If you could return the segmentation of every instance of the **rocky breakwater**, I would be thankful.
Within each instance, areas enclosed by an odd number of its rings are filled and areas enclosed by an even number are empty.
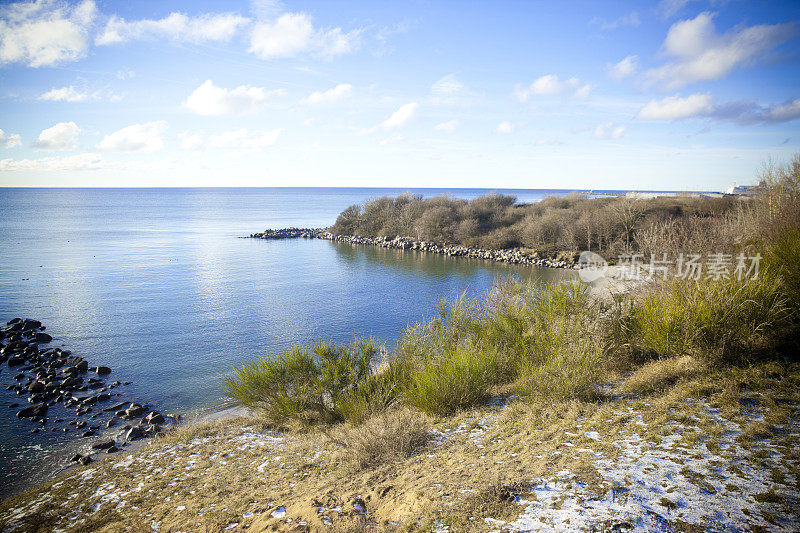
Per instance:
[[[95,453],[112,453],[133,440],[158,434],[167,425],[177,423],[176,418],[158,413],[147,406],[128,399],[117,389],[131,383],[111,380],[112,369],[106,366],[90,366],[89,362],[65,349],[47,347],[53,340],[39,320],[15,318],[0,328],[0,367],[5,364],[13,375],[5,390],[19,397],[19,401],[3,401],[11,408],[17,408],[17,417],[33,426],[29,433],[60,432],[73,435],[77,439],[83,439],[80,453],[71,457],[72,462],[88,464]]]
[[[273,230],[269,229],[263,232],[251,234],[250,238],[267,239],[313,238],[358,245],[366,245],[405,250],[412,250],[445,255],[452,257],[466,257],[505,263],[574,269],[578,268],[578,254],[571,252],[543,252],[515,249],[508,249],[500,250],[475,248],[453,245],[442,245],[432,242],[418,241],[398,236],[393,238],[387,237],[368,237],[349,235],[338,235],[321,228],[286,228]]]

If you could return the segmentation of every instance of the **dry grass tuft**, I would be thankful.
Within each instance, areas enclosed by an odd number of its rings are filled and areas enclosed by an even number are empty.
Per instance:
[[[650,394],[667,390],[679,381],[692,376],[700,371],[701,367],[697,360],[689,356],[676,358],[655,360],[645,364],[636,370],[626,381],[621,390],[625,393],[638,395],[643,394]]]
[[[355,468],[363,469],[396,461],[407,457],[426,444],[429,439],[428,422],[424,415],[408,409],[402,408],[385,412],[372,417],[360,426],[343,428],[338,436],[330,436],[333,440],[345,448],[345,462]]]
[[[484,484],[461,501],[458,509],[450,516],[448,521],[453,531],[482,531],[486,529],[486,523],[485,518],[492,518],[498,520],[508,520],[518,515],[521,510],[517,503],[521,496],[527,493],[528,486],[519,482],[503,482],[499,476],[486,480]]]

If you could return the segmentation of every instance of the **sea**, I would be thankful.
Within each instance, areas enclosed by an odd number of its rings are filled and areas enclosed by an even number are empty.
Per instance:
[[[16,317],[40,319],[54,339],[52,343],[88,360],[90,366],[103,365],[112,368],[110,378],[131,384],[114,390],[163,412],[191,418],[227,405],[220,379],[243,362],[317,340],[348,342],[357,337],[370,337],[390,350],[407,326],[432,315],[439,300],[482,294],[500,277],[513,276],[547,283],[565,279],[565,271],[529,266],[522,267],[463,258],[304,239],[267,241],[242,237],[269,228],[330,226],[344,208],[373,198],[404,193],[406,189],[356,188],[190,188],[126,189],[0,188],[0,321],[4,323]],[[39,434],[30,432],[35,423],[14,416],[27,400],[7,389],[17,371],[0,364],[0,499],[45,480],[68,467],[71,453],[87,449],[96,437],[79,438],[50,420]],[[408,189],[426,198],[442,194],[469,200],[490,191],[482,189]],[[497,190],[525,203],[571,192],[564,190]]]

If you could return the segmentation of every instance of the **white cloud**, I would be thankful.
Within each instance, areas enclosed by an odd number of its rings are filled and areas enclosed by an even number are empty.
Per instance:
[[[199,150],[205,147],[205,143],[202,135],[198,134],[192,134],[187,132],[183,132],[178,134],[179,139],[181,148],[185,150]]]
[[[607,138],[616,139],[621,138],[624,134],[626,130],[626,126],[618,125],[616,126],[611,122],[599,125],[594,129],[593,136],[599,139],[609,139]]]
[[[453,119],[448,121],[437,124],[434,129],[438,131],[442,131],[448,133],[453,133],[460,124],[458,120]]]
[[[33,143],[36,148],[44,150],[74,150],[77,146],[77,136],[81,130],[74,122],[62,122],[42,131],[35,142]]]
[[[251,131],[243,128],[236,130],[222,132],[205,137],[201,134],[194,134],[187,132],[183,132],[178,135],[182,149],[189,150],[200,150],[209,148],[232,149],[244,152],[255,152],[274,145],[282,131],[281,129]]]
[[[396,136],[388,137],[378,142],[379,146],[386,146],[391,144],[395,144],[401,142],[405,140],[404,136],[400,135],[394,135]]]
[[[21,146],[21,136],[18,134],[7,134],[0,128],[0,148],[12,148],[16,147]]]
[[[766,115],[775,122],[784,122],[800,118],[800,99],[795,99],[794,101],[773,107],[767,111]]]
[[[516,124],[509,121],[504,121],[500,123],[495,129],[495,133],[502,134],[510,134],[517,130],[520,124]]]
[[[667,90],[678,88],[696,82],[723,78],[735,69],[754,64],[772,49],[796,36],[798,32],[796,23],[789,23],[770,25],[765,24],[733,29],[724,34],[717,34],[713,21],[714,13],[705,12],[692,19],[679,21],[671,26],[662,47],[664,55],[670,58],[663,66],[647,71],[645,75],[646,83],[650,85],[656,84]]]
[[[728,122],[741,125],[764,124],[774,124],[792,121],[800,118],[800,98],[777,105],[762,105],[749,100],[740,100],[719,104],[715,104],[713,97],[707,94],[694,94],[684,98],[677,96],[669,97],[662,100],[652,100],[641,109],[637,116],[640,120],[674,120],[690,118],[705,118],[720,122]]]
[[[0,9],[0,63],[24,63],[32,67],[48,66],[77,60],[85,56],[88,46],[88,31],[97,13],[95,3],[91,0],[86,0],[72,7],[64,3],[53,0],[38,0],[34,2],[21,2],[9,4]]]
[[[399,108],[379,126],[385,130],[397,129],[406,125],[415,115],[419,105],[415,102],[414,102],[403,105]]]
[[[104,137],[98,145],[99,150],[112,151],[126,151],[153,152],[162,149],[164,145],[163,135],[168,126],[165,121],[159,120],[128,126]]]
[[[563,145],[564,143],[560,141],[548,138],[542,138],[544,139],[537,140],[535,144],[538,146],[552,146]]]
[[[107,22],[103,32],[95,40],[96,45],[106,45],[134,40],[165,38],[177,41],[197,43],[209,41],[229,41],[240,27],[249,24],[249,19],[231,13],[217,14],[206,14],[194,17],[174,12],[159,20],[145,19],[128,22],[114,15]]]
[[[580,78],[574,77],[567,80],[561,81],[557,75],[549,74],[551,75],[545,75],[537,79],[527,87],[517,86],[514,92],[515,96],[522,102],[526,102],[532,95],[561,95],[568,94],[576,98],[583,98],[587,97],[593,88],[591,84],[581,82]]]
[[[664,18],[668,18],[672,16],[682,9],[686,5],[692,0],[661,0],[658,6],[658,10]]]
[[[627,26],[630,27],[638,27],[641,23],[640,17],[636,11],[633,11],[610,22],[600,18],[594,18],[590,23],[600,25],[602,30],[613,30],[618,28]]]
[[[713,110],[713,98],[709,92],[704,94],[693,94],[687,97],[683,98],[677,95],[665,98],[661,100],[652,100],[645,105],[639,112],[635,118],[645,120],[663,120],[680,119],[699,115],[701,116],[706,115]]]
[[[607,66],[607,72],[609,77],[616,80],[620,80],[634,74],[638,67],[638,55],[630,55],[615,64]]]
[[[270,100],[286,94],[283,88],[269,91],[262,87],[240,86],[233,89],[228,89],[215,86],[211,80],[207,80],[191,93],[183,105],[195,113],[201,115],[215,115],[251,113],[259,110]]]
[[[209,137],[208,145],[215,148],[226,148],[247,151],[259,151],[265,148],[272,146],[276,143],[278,137],[282,131],[281,129],[252,131],[245,129],[240,129],[216,134]]]
[[[76,90],[74,86],[67,86],[69,87],[54,88],[47,92],[42,94],[38,98],[39,100],[54,101],[77,102],[86,101],[89,97],[88,93]]]
[[[266,21],[255,23],[251,35],[251,43],[249,51],[262,59],[272,59],[286,57],[293,57],[301,54],[308,53],[326,58],[330,58],[352,52],[359,46],[360,29],[345,33],[339,27],[327,29],[315,29],[309,16],[304,13],[285,13],[273,21]]]
[[[459,94],[465,90],[465,86],[461,81],[456,78],[454,74],[450,74],[441,78],[432,84],[430,91],[433,96],[450,96]]]
[[[84,153],[65,157],[47,157],[36,159],[24,159],[20,160],[6,159],[0,160],[0,171],[63,171],[86,170],[99,170],[122,167],[119,163],[105,161],[98,153]]]
[[[313,104],[327,103],[337,101],[351,96],[353,92],[353,86],[349,84],[338,84],[338,85],[326,91],[317,91],[310,94],[307,98],[303,100],[304,103]]]

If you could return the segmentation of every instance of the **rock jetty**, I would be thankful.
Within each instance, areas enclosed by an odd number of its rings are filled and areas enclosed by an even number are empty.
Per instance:
[[[367,245],[404,250],[412,250],[445,255],[452,257],[465,257],[512,264],[532,265],[556,268],[578,269],[578,255],[572,252],[560,252],[548,253],[516,249],[494,250],[451,245],[442,245],[432,242],[418,241],[399,236],[393,238],[387,237],[369,237],[333,234],[325,228],[285,228],[283,229],[268,229],[263,232],[250,234],[250,238],[273,240],[299,238],[320,239],[356,245]]]

